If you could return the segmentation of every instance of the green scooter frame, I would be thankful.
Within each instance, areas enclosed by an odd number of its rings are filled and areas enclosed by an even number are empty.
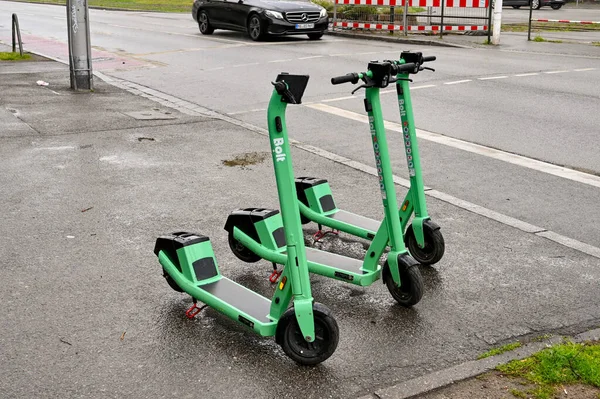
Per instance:
[[[428,61],[433,61],[436,57],[423,57],[421,53],[403,52],[400,61],[389,61],[396,65],[415,64],[414,70],[403,69],[397,73],[396,84],[398,103],[403,130],[403,139],[410,179],[410,187],[398,210],[398,214],[401,225],[401,231],[405,231],[404,242],[410,253],[419,263],[426,265],[436,264],[442,257],[445,249],[444,240],[438,225],[431,221],[427,211],[423,179],[421,169],[419,152],[409,87],[409,74],[414,74],[423,69],[422,64]],[[315,222],[320,226],[316,238],[322,237],[322,225],[365,239],[372,240],[382,222],[351,213],[337,208],[329,184],[327,180],[308,177],[299,177],[296,181],[302,223]],[[414,213],[413,221],[409,224],[410,218]]]
[[[295,361],[304,365],[315,365],[329,358],[337,347],[339,336],[338,326],[330,311],[323,304],[313,303],[301,224],[295,196],[293,177],[279,180],[277,186],[285,229],[280,231],[286,243],[283,250],[275,254],[277,262],[286,266],[271,300],[221,275],[209,238],[198,234],[179,232],[157,238],[154,251],[163,269],[163,274],[170,286],[178,292],[185,292],[193,297],[194,305],[185,313],[191,318],[200,311],[195,302],[200,301],[228,317],[248,327],[261,336],[275,336],[285,353]],[[270,113],[283,113],[288,102],[294,102],[301,99],[309,76],[290,76],[286,82],[277,81],[271,100]],[[276,174],[292,174],[288,140],[282,128],[284,121],[269,118],[269,129],[272,134],[273,160]],[[291,301],[293,307],[288,308]]]
[[[383,63],[371,62],[367,73],[361,74],[361,78],[376,83],[366,89],[366,100],[369,105],[369,116],[373,146],[378,166],[385,217],[375,233],[364,261],[310,248],[305,250],[307,264],[310,272],[361,286],[367,286],[382,277],[384,282],[394,299],[403,306],[412,306],[420,301],[423,291],[423,281],[417,263],[408,253],[402,239],[402,227],[397,215],[397,198],[389,158],[379,99],[379,89],[387,85],[392,70],[402,69],[389,62]],[[262,258],[271,261],[276,269],[276,264],[285,264],[285,255],[287,251],[286,240],[282,233],[284,225],[287,234],[288,221],[276,211],[259,208],[248,208],[235,211],[230,215],[225,228],[229,233],[229,241],[231,249],[238,258],[247,262],[256,262]],[[269,134],[275,167],[275,175],[280,197],[280,204],[296,211],[301,204],[297,199],[296,187],[291,162],[285,118],[285,105],[275,100],[271,101],[268,112]],[[382,268],[378,262],[389,244],[391,248],[387,261]],[[279,75],[278,80],[289,79],[293,75]]]

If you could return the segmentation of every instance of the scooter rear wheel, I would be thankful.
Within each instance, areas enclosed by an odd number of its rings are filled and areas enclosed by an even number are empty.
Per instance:
[[[423,224],[424,242],[424,247],[422,248],[418,245],[412,225],[411,223],[407,229],[404,238],[405,244],[409,252],[414,259],[421,264],[426,265],[432,265],[438,262],[443,257],[445,250],[445,244],[444,239],[439,228],[434,229],[426,223]]]
[[[262,258],[251,251],[247,248],[239,241],[234,238],[232,231],[228,235],[228,242],[231,250],[236,257],[245,262],[250,263],[254,263],[262,259]]]
[[[388,262],[386,261],[382,270],[383,280],[393,298],[401,305],[405,307],[410,307],[418,303],[421,299],[423,294],[424,288],[423,279],[417,264],[406,267],[400,265],[400,275],[401,285],[397,286],[393,279],[390,271]]]
[[[172,277],[163,269],[163,276],[167,282],[170,287],[174,290],[181,293],[181,292],[185,292],[181,289]]]
[[[306,341],[302,333],[296,318],[294,308],[290,308],[283,314],[278,323],[276,338],[277,342],[282,348],[286,355],[296,362],[302,365],[311,366],[319,364],[329,358],[335,351],[337,347],[339,339],[339,328],[329,309],[324,305],[315,302],[313,305],[313,313],[315,329],[315,340],[311,342]]]

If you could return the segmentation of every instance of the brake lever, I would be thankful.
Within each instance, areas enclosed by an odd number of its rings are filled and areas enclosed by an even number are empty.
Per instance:
[[[289,90],[290,89],[286,89],[283,95],[285,97],[288,99],[290,104],[297,104],[297,102],[294,96]]]
[[[351,94],[353,95],[359,90],[363,88],[365,88],[374,87],[371,85],[370,85],[365,84],[361,85],[352,91]]]
[[[278,94],[287,99],[290,104],[297,104],[297,102],[294,96],[287,86],[288,85],[284,82],[271,82],[272,84],[275,88]]]
[[[425,67],[424,66],[420,67],[420,70],[429,70],[435,72],[435,69],[429,67]]]

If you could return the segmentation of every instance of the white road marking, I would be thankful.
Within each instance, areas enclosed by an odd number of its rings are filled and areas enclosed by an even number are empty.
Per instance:
[[[486,77],[478,78],[478,80],[486,80],[503,79],[509,77],[507,76],[495,76],[491,77]]]
[[[241,67],[250,66],[259,65],[258,61],[253,63],[249,63],[233,65],[232,67],[234,68]]]
[[[314,56],[300,57],[297,59],[302,60],[311,59],[322,58],[325,56],[323,55],[316,55]]]
[[[578,72],[589,71],[596,70],[596,68],[582,68],[580,69],[574,69],[574,71]]]
[[[552,175],[595,187],[600,188],[600,177],[526,157],[458,139],[419,129],[417,129],[417,134],[419,138],[423,139],[491,158]],[[367,124],[368,120],[366,115],[361,114],[324,104],[317,104],[307,105],[310,108]],[[385,121],[385,127],[390,130],[401,132],[403,131],[402,126],[394,122]]]
[[[245,111],[241,111],[229,113],[226,115],[237,115],[244,114],[248,113],[257,112],[265,111],[266,109],[267,108],[263,108],[261,109],[254,109]]]
[[[535,235],[546,238],[566,247],[579,251],[600,259],[600,248],[584,243],[517,219],[457,198],[430,188],[425,194],[451,204],[460,208],[497,221],[504,224]],[[172,103],[174,108],[186,113],[216,118],[265,136],[269,135],[266,129],[256,126],[183,100],[178,104]],[[375,168],[316,147],[291,139],[290,144],[306,151],[364,172],[377,176]],[[158,95],[147,97],[154,101],[162,101],[166,97],[173,97],[165,93],[162,93],[141,85],[108,76],[99,72],[94,72],[96,76],[115,86],[123,88],[134,94],[141,91],[145,93],[153,92]],[[407,188],[411,182],[394,175],[394,182]],[[311,108],[320,109],[324,107],[335,108],[322,104],[312,104]],[[417,130],[420,136],[427,132]],[[486,148],[486,151],[492,150]]]
[[[450,85],[464,83],[473,81],[470,79],[465,79],[467,80],[463,80],[448,82],[446,82],[443,84]]]
[[[543,73],[548,74],[554,74],[563,73],[570,72],[566,70],[560,70],[558,71],[547,71]]]
[[[436,87],[436,85],[423,85],[421,86],[416,86],[409,88],[412,90],[410,91],[426,88]],[[393,89],[389,90],[381,91],[380,94],[384,94],[395,93],[397,92],[396,89]]]
[[[320,102],[332,102],[345,100],[349,99],[358,98],[355,96],[345,96],[347,97],[342,97],[330,99],[323,100]]]
[[[513,76],[518,77],[532,76],[539,75],[539,73],[535,72],[533,73],[529,73],[517,74]]]
[[[285,59],[281,60],[273,60],[267,62],[269,63],[278,63],[285,62],[294,61],[291,59]]]

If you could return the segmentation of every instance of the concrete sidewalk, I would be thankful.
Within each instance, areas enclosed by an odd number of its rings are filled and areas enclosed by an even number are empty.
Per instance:
[[[0,167],[0,206],[3,212],[0,278],[5,286],[0,295],[5,310],[0,315],[0,390],[8,397],[125,397],[288,398],[359,397],[383,390],[392,397],[402,397],[402,383],[472,360],[479,354],[508,340],[558,331],[581,332],[598,325],[600,314],[597,304],[600,260],[428,197],[429,214],[441,225],[446,241],[446,255],[436,268],[423,268],[425,297],[413,310],[398,307],[382,284],[362,288],[314,276],[313,296],[332,310],[341,329],[340,345],[331,359],[315,369],[299,368],[285,357],[273,340],[260,338],[209,309],[191,322],[182,314],[192,301],[168,288],[152,250],[156,236],[179,229],[210,235],[223,274],[269,297],[273,288],[269,283],[270,263],[244,264],[231,255],[223,225],[230,210],[252,206],[279,208],[267,140],[260,129],[227,119],[203,107],[116,79],[120,88],[96,78],[94,93],[73,93],[69,88],[67,66],[53,62],[0,63]],[[296,147],[292,148],[296,174],[330,177],[338,203],[348,210],[376,218],[381,217],[379,192],[374,177]],[[342,238],[325,240],[324,248],[362,258],[365,244]],[[265,161],[242,168],[222,164],[242,153],[252,153]],[[302,122],[289,118],[290,129]],[[307,226],[307,243],[315,229]],[[37,86],[37,80],[48,82],[49,86]]]

